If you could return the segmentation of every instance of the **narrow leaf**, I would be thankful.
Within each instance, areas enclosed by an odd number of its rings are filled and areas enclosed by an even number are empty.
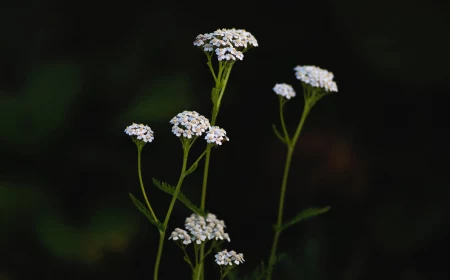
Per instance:
[[[304,210],[298,214],[290,220],[283,224],[280,229],[282,231],[289,227],[298,223],[304,220],[321,214],[327,212],[330,208],[328,205],[327,207],[321,208],[311,208]]]
[[[195,205],[180,191],[178,194],[177,199],[183,203],[186,207],[195,213],[202,216],[204,215],[204,211]],[[153,178],[152,180],[154,185],[156,186],[163,191],[173,196],[175,192],[175,187],[172,186],[164,182],[158,181],[157,179]]]
[[[162,224],[158,221],[155,220],[148,209],[136,198],[130,193],[129,194],[129,195],[133,203],[139,211],[143,213],[151,223],[157,227],[158,227],[159,230],[163,230],[164,228]]]
[[[285,144],[286,144],[286,140],[285,139],[280,133],[277,129],[275,124],[272,125],[273,129],[273,130],[276,136]]]

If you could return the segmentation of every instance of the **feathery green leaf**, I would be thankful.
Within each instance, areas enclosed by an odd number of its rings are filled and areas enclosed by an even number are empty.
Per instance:
[[[129,195],[133,203],[139,211],[143,213],[153,225],[155,225],[160,231],[164,231],[164,227],[163,226],[160,222],[155,220],[148,209],[136,198],[130,193],[129,194]]]
[[[280,228],[281,232],[287,228],[300,222],[304,220],[321,214],[327,212],[330,208],[328,205],[327,207],[321,208],[309,208],[305,210],[302,211],[294,217],[288,221],[283,224]]]
[[[178,194],[177,199],[181,202],[189,209],[195,213],[199,215],[204,216],[204,211],[195,205],[180,191]],[[153,178],[152,180],[154,185],[156,186],[163,191],[173,196],[175,192],[175,187],[172,186],[164,182],[158,181],[157,179]]]

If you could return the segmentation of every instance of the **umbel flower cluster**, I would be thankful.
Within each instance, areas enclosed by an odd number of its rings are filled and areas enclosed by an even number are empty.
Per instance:
[[[177,228],[172,232],[169,238],[170,239],[183,241],[181,242],[186,245],[195,242],[196,244],[200,244],[205,241],[212,240],[226,240],[230,243],[230,238],[228,234],[224,232],[225,224],[223,220],[219,220],[214,214],[207,214],[206,218],[196,214],[192,214],[190,217],[186,218],[185,223],[185,230]]]
[[[237,253],[233,250],[229,251],[229,252],[225,249],[215,255],[215,262],[220,265],[230,265],[230,266],[234,264],[239,265],[239,264],[244,262],[245,261],[242,253]]]
[[[210,128],[210,123],[208,119],[202,115],[201,115],[195,111],[183,111],[171,119],[169,123],[173,124],[172,131],[178,138],[182,136],[187,138],[191,138],[194,136],[201,136],[204,132]]]
[[[205,141],[206,139],[207,143],[218,145],[222,145],[223,142],[225,142],[229,141],[229,139],[226,135],[226,131],[223,129],[217,126],[212,126],[207,133],[206,137],[205,135]]]
[[[146,143],[148,142],[152,142],[154,139],[154,133],[149,126],[145,126],[147,125],[133,123],[133,124],[125,128],[125,133],[130,136],[134,139],[141,140]]]
[[[276,84],[273,89],[276,94],[279,95],[280,95],[288,99],[295,97],[296,94],[294,90],[291,85],[285,84],[286,83],[282,83],[280,84]]]
[[[249,32],[248,32],[243,29],[236,29],[219,29],[211,33],[201,34],[197,36],[193,44],[201,49],[205,52],[215,52],[219,61],[226,60],[243,60],[243,52],[252,47],[257,47],[258,43],[254,36]]]
[[[324,88],[326,92],[336,92],[338,91],[336,83],[333,80],[334,76],[333,73],[315,66],[297,66],[293,69],[297,72],[295,74],[297,79],[301,81],[314,87]]]

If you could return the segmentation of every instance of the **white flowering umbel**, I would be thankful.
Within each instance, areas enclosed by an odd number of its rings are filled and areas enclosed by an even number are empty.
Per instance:
[[[194,42],[194,45],[202,49],[204,52],[209,53],[215,52],[219,61],[225,60],[228,61],[243,60],[243,52],[244,52],[253,47],[257,47],[258,43],[254,36],[249,32],[243,29],[219,29],[211,33],[201,34],[197,36]]]
[[[291,85],[283,83],[279,83],[281,84],[276,84],[273,89],[273,90],[276,94],[284,97],[287,99],[289,99],[295,97],[296,94],[294,90]]]
[[[205,139],[207,142],[207,143],[215,145],[222,145],[222,143],[229,141],[229,139],[226,135],[226,131],[223,129],[217,126],[212,126],[207,132]]]
[[[297,79],[298,79],[304,83],[315,87],[324,89],[327,92],[336,92],[338,91],[336,83],[333,80],[334,76],[333,73],[315,66],[297,66],[293,69],[297,72],[295,74]]]
[[[219,265],[239,265],[239,264],[244,262],[245,261],[242,253],[237,253],[233,250],[229,251],[229,252],[225,249],[215,255],[215,262]]]
[[[137,141],[135,140],[141,141],[145,143],[149,143],[153,141],[154,139],[154,133],[149,126],[145,126],[147,125],[133,123],[133,124],[127,127],[124,131],[126,134],[132,137],[133,141]]]
[[[178,240],[182,240],[183,245],[187,245],[191,243],[191,238],[188,233],[184,230],[179,228],[176,228],[171,234],[171,235],[168,240],[173,239],[174,241]]]
[[[190,139],[196,136],[201,136],[205,131],[209,129],[210,123],[208,119],[195,111],[184,111],[178,114],[170,120],[170,123],[173,124],[172,131],[177,137],[182,137]]]
[[[206,218],[196,214],[192,214],[190,217],[186,218],[185,223],[185,228],[189,231],[192,238],[197,244],[201,244],[203,241],[212,240],[226,240],[230,243],[230,238],[228,234],[224,232],[225,224],[223,220],[217,219],[216,215],[212,214],[207,214]]]
[[[223,220],[219,220],[214,214],[207,214],[206,218],[196,214],[192,214],[190,217],[186,218],[185,223],[185,230],[177,228],[173,231],[171,237],[168,239],[179,240],[183,240],[183,244],[187,245],[192,242],[194,242],[197,244],[201,244],[206,241],[211,240],[226,240],[230,243],[230,238],[228,234],[224,230],[226,226]]]
[[[224,279],[227,274],[235,267],[244,262],[244,258],[242,253],[237,253],[233,250],[229,251],[225,250],[218,252],[215,256],[215,262],[220,266],[220,270],[221,278],[219,279]]]

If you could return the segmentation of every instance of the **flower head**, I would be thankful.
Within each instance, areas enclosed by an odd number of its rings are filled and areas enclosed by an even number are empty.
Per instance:
[[[190,231],[193,240],[196,240],[196,243],[199,244],[207,239],[210,240],[214,239],[217,240],[227,240],[230,242],[229,234],[224,232],[225,224],[223,220],[218,220],[214,214],[209,213],[205,218],[197,214],[193,214],[185,220],[185,228]]]
[[[296,94],[294,90],[291,85],[285,84],[286,83],[282,83],[280,84],[276,84],[273,89],[276,94],[279,95],[280,95],[288,99],[295,97]]]
[[[206,139],[207,143],[218,145],[222,145],[223,142],[225,142],[229,141],[229,139],[226,135],[226,131],[223,129],[217,126],[213,126],[209,128],[209,129],[206,136],[205,137],[205,141]]]
[[[195,136],[201,136],[210,126],[209,120],[205,117],[194,111],[184,111],[171,119],[170,123],[173,124],[172,131],[176,136],[180,137],[191,138]]]
[[[220,265],[230,265],[230,266],[234,264],[237,265],[244,262],[243,254],[241,253],[237,253],[233,250],[229,252],[225,249],[215,255],[215,262]]]
[[[192,243],[191,238],[187,232],[186,231],[179,228],[176,228],[171,234],[171,235],[169,238],[169,240],[172,239],[176,241],[177,240],[183,240],[183,244],[185,244],[186,245]]]
[[[183,243],[188,244],[194,241],[197,245],[209,240],[226,240],[230,243],[230,238],[228,234],[224,232],[225,224],[223,220],[218,220],[214,214],[207,214],[206,218],[196,214],[192,214],[190,217],[186,218],[185,223],[185,230],[180,229],[178,228],[174,231],[169,239],[178,240],[184,240]]]
[[[201,49],[205,52],[215,52],[217,56],[219,61],[224,60],[243,60],[243,52],[244,52],[252,47],[257,47],[258,43],[254,36],[249,32],[248,32],[243,29],[233,29],[219,29],[211,33],[201,34],[197,36],[193,44]]]
[[[327,92],[336,92],[338,91],[336,83],[333,80],[334,76],[333,73],[315,66],[297,66],[293,69],[296,71],[296,78],[300,80],[305,83],[315,87],[323,88]]]
[[[154,139],[154,133],[149,126],[145,126],[147,125],[133,123],[133,124],[129,126],[124,130],[126,134],[130,136],[135,140],[140,140],[146,143],[148,142],[152,142]]]

